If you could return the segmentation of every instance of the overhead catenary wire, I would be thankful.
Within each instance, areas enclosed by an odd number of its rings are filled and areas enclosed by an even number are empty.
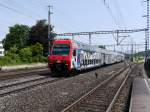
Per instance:
[[[118,6],[118,1],[116,0],[112,2],[114,3],[116,9],[116,13],[117,11],[120,19],[121,19],[122,25],[125,29],[127,29],[126,24],[124,18],[124,17],[121,10],[119,4]],[[120,44],[128,37],[130,36],[123,36],[119,43]]]
[[[117,11],[120,18],[125,29],[127,28],[126,25],[125,20],[119,5],[117,0],[114,0],[113,2],[116,9],[116,13]]]
[[[35,18],[29,15],[27,15],[20,11],[12,7],[6,5],[2,3],[0,3],[0,6],[5,8],[18,14],[31,19],[36,20]]]
[[[47,4],[51,4],[49,0],[49,3],[47,0],[47,2],[44,0],[42,0],[42,3],[41,0],[34,0],[36,1],[33,5],[40,7],[41,7],[41,9],[47,12]],[[37,1],[38,1],[38,2],[37,3]],[[45,4],[42,4],[43,3]],[[53,11],[53,8],[52,9]]]
[[[69,19],[66,20],[70,23],[69,26],[71,26],[71,28],[75,28],[78,29],[80,28],[76,25],[72,25],[73,22],[71,21],[74,21],[74,18],[72,17],[73,16],[65,12],[61,9],[61,10],[57,7],[56,7],[53,5],[52,10],[54,13],[55,11],[55,15],[57,15],[59,12],[59,17],[60,15],[63,22],[64,18],[62,17],[65,17],[65,21],[67,16]],[[53,21],[52,20],[52,25],[56,26],[53,28],[57,27],[57,29],[59,29],[62,33],[65,28],[66,26],[69,30],[70,28],[68,26],[68,24],[60,24],[58,25],[60,26],[56,25],[57,21],[57,19],[52,19]],[[40,7],[44,7],[42,9],[47,11],[47,8],[44,8],[48,6],[44,5],[45,4],[52,4],[52,3],[49,2],[51,1],[43,1],[41,5],[41,0],[37,0],[39,1],[34,3],[36,4],[33,5],[36,5]],[[56,17],[58,16],[56,16],[54,16]],[[54,21],[56,22],[53,22]]]
[[[14,6],[15,4],[15,7],[21,6],[19,7],[27,11],[28,12],[33,13],[31,14],[37,17],[41,17],[41,15],[37,13],[39,11],[34,12],[28,8],[23,6],[23,5],[18,2],[14,1],[16,0],[11,0],[13,4]]]
[[[106,0],[102,0],[103,3],[106,8],[110,14],[116,26],[120,29],[121,29],[121,28],[117,20],[112,11],[110,7],[106,2]]]
[[[115,17],[113,12],[112,9],[111,7],[110,9],[110,1],[109,0],[105,1],[107,0],[103,0],[103,2],[108,11],[112,17],[115,23],[119,28],[120,29],[121,29],[120,25],[124,27],[124,29],[128,29],[126,27],[126,22],[125,24],[124,18],[122,14],[121,10],[118,4],[117,0],[113,1],[116,11],[117,15],[118,15],[118,19],[115,18],[117,17]],[[120,36],[122,37],[121,41],[119,43],[119,37],[120,37],[118,34],[117,37],[115,39],[117,43],[118,44],[125,40],[127,37],[130,37],[128,36]],[[113,37],[114,39],[114,34]],[[118,21],[119,20],[121,21]]]

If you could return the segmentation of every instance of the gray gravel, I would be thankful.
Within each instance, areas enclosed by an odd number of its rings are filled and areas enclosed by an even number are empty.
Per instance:
[[[20,77],[7,80],[4,80],[0,81],[0,87],[8,85],[11,85],[17,83],[24,82],[36,79],[38,79],[46,77],[47,76],[34,75],[30,75],[32,76]]]
[[[24,91],[17,94],[14,94],[0,98],[0,112],[59,112],[64,108],[76,100],[84,94],[90,90],[105,79],[109,77],[111,75],[112,71],[116,71],[120,68],[121,70],[123,64],[119,64],[111,66],[105,68],[96,70],[96,72],[99,74],[97,79],[95,76],[95,71],[94,71],[87,73],[64,79],[51,84],[47,84],[36,88],[30,89],[28,91]]]
[[[25,70],[21,70],[13,71],[6,71],[4,72],[0,71],[0,82],[4,80],[6,80],[11,79],[9,80],[13,79],[16,79],[22,77],[29,77],[29,75],[33,75],[31,76],[35,75],[39,74],[37,75],[46,74],[50,74],[50,72],[49,68],[40,68],[38,69],[37,68],[33,69],[27,70],[29,69]]]
[[[40,78],[33,80],[29,80],[29,82],[23,82],[17,83],[10,85],[8,85],[0,87],[0,96],[5,96],[9,94],[16,93],[23,91],[25,91],[27,89],[34,88],[32,87],[37,87],[44,84],[51,83],[56,82],[54,81],[60,80],[58,78],[54,78],[42,77],[44,78]]]
[[[119,96],[116,101],[112,110],[112,112],[129,112],[130,101],[131,83],[132,83],[134,78],[136,77],[141,78],[143,78],[142,69],[143,69],[143,65],[136,65],[132,72],[131,73],[131,74],[122,90]]]

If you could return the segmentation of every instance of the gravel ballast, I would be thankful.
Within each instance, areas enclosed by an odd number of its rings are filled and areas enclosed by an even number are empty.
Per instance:
[[[72,103],[83,95],[101,82],[110,76],[113,71],[117,71],[122,68],[124,64],[122,63],[114,65],[108,67],[99,69],[94,71],[78,75],[73,77],[65,78],[59,81],[55,82],[51,84],[47,84],[27,91],[21,92],[17,94],[14,94],[0,98],[0,112],[59,112],[64,108],[70,104]],[[95,71],[96,72],[98,73],[98,77],[96,79],[95,75]]]

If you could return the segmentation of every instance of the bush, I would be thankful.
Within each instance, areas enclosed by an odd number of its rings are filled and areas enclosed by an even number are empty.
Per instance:
[[[37,44],[31,46],[31,51],[32,49],[33,56],[42,56],[43,54],[43,48],[42,44],[39,43],[35,43]]]
[[[47,58],[43,56],[36,56],[32,57],[32,62],[47,62]]]
[[[22,61],[24,62],[31,63],[32,61],[32,52],[30,48],[31,47],[27,47],[25,48],[24,48],[19,51],[19,55]]]
[[[12,63],[12,59],[8,56],[5,56],[0,59],[0,63],[1,67],[3,65],[8,65]]]
[[[47,57],[41,56],[40,58],[40,62],[47,62]]]
[[[16,58],[14,61],[11,57],[7,56],[5,56],[0,59],[0,64],[1,66],[6,65],[17,65],[22,63],[23,62],[19,59],[21,58]]]
[[[39,62],[39,57],[35,56],[33,57],[32,58],[32,62]]]
[[[18,49],[14,46],[15,47],[11,47],[9,51],[6,52],[5,56],[0,58],[0,65],[14,65],[22,63],[21,62],[18,52]]]
[[[16,59],[18,56],[18,49],[14,46],[15,47],[11,47],[9,51],[6,52],[6,56],[11,57],[9,58]]]
[[[0,58],[0,63],[1,67],[3,65],[14,65],[28,63],[44,62],[47,62],[47,57],[44,57],[43,54],[43,48],[41,44],[37,43],[37,44],[23,48],[19,50],[14,46],[15,47],[11,47],[9,51],[7,51],[5,56]]]

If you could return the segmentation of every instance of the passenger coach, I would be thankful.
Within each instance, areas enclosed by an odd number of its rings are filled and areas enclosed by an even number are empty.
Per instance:
[[[73,70],[80,70],[87,69],[104,65],[105,64],[111,64],[123,61],[124,59],[124,55],[116,52],[109,51],[105,49],[100,48],[97,46],[90,45],[84,44],[83,43],[68,39],[63,39],[59,40],[54,40],[52,48],[51,53],[48,57],[48,63],[49,67],[53,73],[68,73],[72,71]]]

